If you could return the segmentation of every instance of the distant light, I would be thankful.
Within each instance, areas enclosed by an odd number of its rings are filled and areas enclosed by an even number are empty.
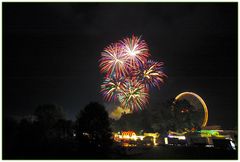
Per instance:
[[[131,139],[134,139],[136,141],[137,140],[137,136],[135,135],[131,137],[133,138]]]
[[[86,136],[90,134],[84,132],[84,133],[82,134]]]
[[[154,146],[157,146],[156,138],[154,136],[153,139]]]
[[[185,140],[187,138],[184,136],[180,136],[168,135],[169,138],[178,138],[180,140]]]
[[[207,145],[204,147],[214,147],[214,145]]]
[[[165,144],[168,144],[168,138],[166,137],[164,138]]]
[[[230,141],[231,147],[235,150],[236,150],[236,146],[233,141]]]

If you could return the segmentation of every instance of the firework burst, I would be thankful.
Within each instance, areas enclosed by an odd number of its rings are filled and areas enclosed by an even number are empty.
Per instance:
[[[123,50],[123,52],[128,58],[128,63],[129,63],[131,67],[138,67],[143,65],[147,60],[147,59],[150,55],[148,47],[144,40],[141,40],[140,37],[135,37],[133,34],[132,38],[126,38],[122,41],[121,42]]]
[[[119,96],[119,100],[122,106],[128,108],[130,108],[132,111],[140,109],[141,111],[144,107],[146,103],[147,105],[148,101],[149,95],[148,91],[143,84],[135,80],[126,79],[123,85],[121,94]]]
[[[121,107],[124,107],[133,111],[141,110],[145,107],[148,102],[149,98],[149,91],[151,87],[155,87],[160,88],[161,83],[164,83],[164,78],[167,76],[162,72],[163,62],[157,62],[147,59],[150,55],[148,47],[145,41],[140,39],[142,37],[137,37],[133,35],[131,38],[126,38],[122,40],[107,46],[101,54],[100,65],[100,72],[105,74],[105,79],[101,87],[101,92],[105,101],[111,102],[109,101],[119,102]]]
[[[113,78],[110,78],[106,77],[102,85],[101,86],[101,91],[104,97],[104,100],[108,101],[108,102],[112,100],[117,101],[119,93],[123,90],[120,89],[122,88],[122,84],[121,80],[117,80]]]
[[[135,75],[138,76],[139,76],[140,80],[145,83],[146,88],[155,87],[157,87],[159,90],[160,88],[161,83],[164,83],[164,78],[167,77],[162,70],[163,66],[163,64],[162,62],[158,62],[150,60],[149,59],[145,65],[144,65],[142,69],[138,69],[134,71]]]
[[[105,48],[103,52],[101,53],[100,66],[100,72],[102,73],[106,73],[108,77],[110,75],[114,75],[118,78],[122,76],[126,76],[128,71],[127,70],[127,58],[125,54],[123,53],[122,48],[121,48],[119,43],[114,43],[116,44],[112,44]]]

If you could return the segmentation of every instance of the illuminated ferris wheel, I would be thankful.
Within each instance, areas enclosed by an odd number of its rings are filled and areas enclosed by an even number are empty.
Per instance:
[[[205,127],[207,125],[208,117],[208,111],[207,106],[203,99],[198,95],[196,93],[190,92],[185,92],[181,93],[175,97],[175,102],[177,101],[186,100],[192,105],[199,111],[200,120],[199,121],[201,128]]]

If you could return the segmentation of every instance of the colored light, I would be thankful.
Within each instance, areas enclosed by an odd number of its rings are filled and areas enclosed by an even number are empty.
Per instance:
[[[168,138],[166,137],[164,138],[165,144],[168,144]]]
[[[168,135],[169,138],[178,138],[180,140],[185,140],[187,138],[184,136],[180,136]]]

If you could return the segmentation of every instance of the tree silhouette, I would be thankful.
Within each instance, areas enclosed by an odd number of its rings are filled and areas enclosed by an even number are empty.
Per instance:
[[[200,127],[199,122],[199,112],[197,112],[195,107],[194,106],[190,104],[190,102],[184,99],[184,100],[177,101],[173,102],[172,109],[173,119],[174,117],[175,130],[173,131],[176,131],[181,132],[187,130],[191,130],[192,128],[196,128],[198,129]]]
[[[62,138],[60,139],[67,138],[71,138],[73,135],[73,122],[71,120],[59,119],[56,123],[54,128],[55,128],[56,133],[58,134],[58,138]]]
[[[165,134],[169,131],[167,130],[173,129],[174,125],[173,117],[171,111],[174,98],[170,99],[163,103],[152,106],[147,109],[133,113],[129,114],[123,114],[122,117],[118,120],[113,120],[112,123],[114,130],[115,131],[132,130],[138,133],[142,131],[147,132],[161,132],[161,134]]]
[[[3,148],[2,155],[3,159],[5,158],[9,158],[13,157],[15,152],[16,152],[16,145],[18,142],[18,123],[15,119],[6,117],[3,117],[2,134],[3,135],[2,140],[2,150]]]
[[[56,123],[58,120],[63,119],[64,119],[65,116],[63,111],[62,107],[54,104],[46,104],[42,105],[39,105],[36,109],[34,113],[34,115],[36,115],[38,121],[42,123],[47,123],[48,125],[51,124],[49,125]]]
[[[76,128],[77,138],[79,142],[80,148],[83,148],[82,151],[93,152],[95,151],[104,153],[104,151],[109,150],[110,147],[112,143],[110,125],[107,111],[105,110],[104,106],[101,105],[95,102],[92,102],[85,107],[84,110],[81,110],[77,117],[76,126]]]
[[[37,107],[34,113],[34,114],[37,118],[37,123],[39,127],[40,130],[45,138],[54,138],[57,136],[56,127],[56,126],[60,119],[61,120],[65,119],[65,116],[62,107],[54,104],[45,104]]]

